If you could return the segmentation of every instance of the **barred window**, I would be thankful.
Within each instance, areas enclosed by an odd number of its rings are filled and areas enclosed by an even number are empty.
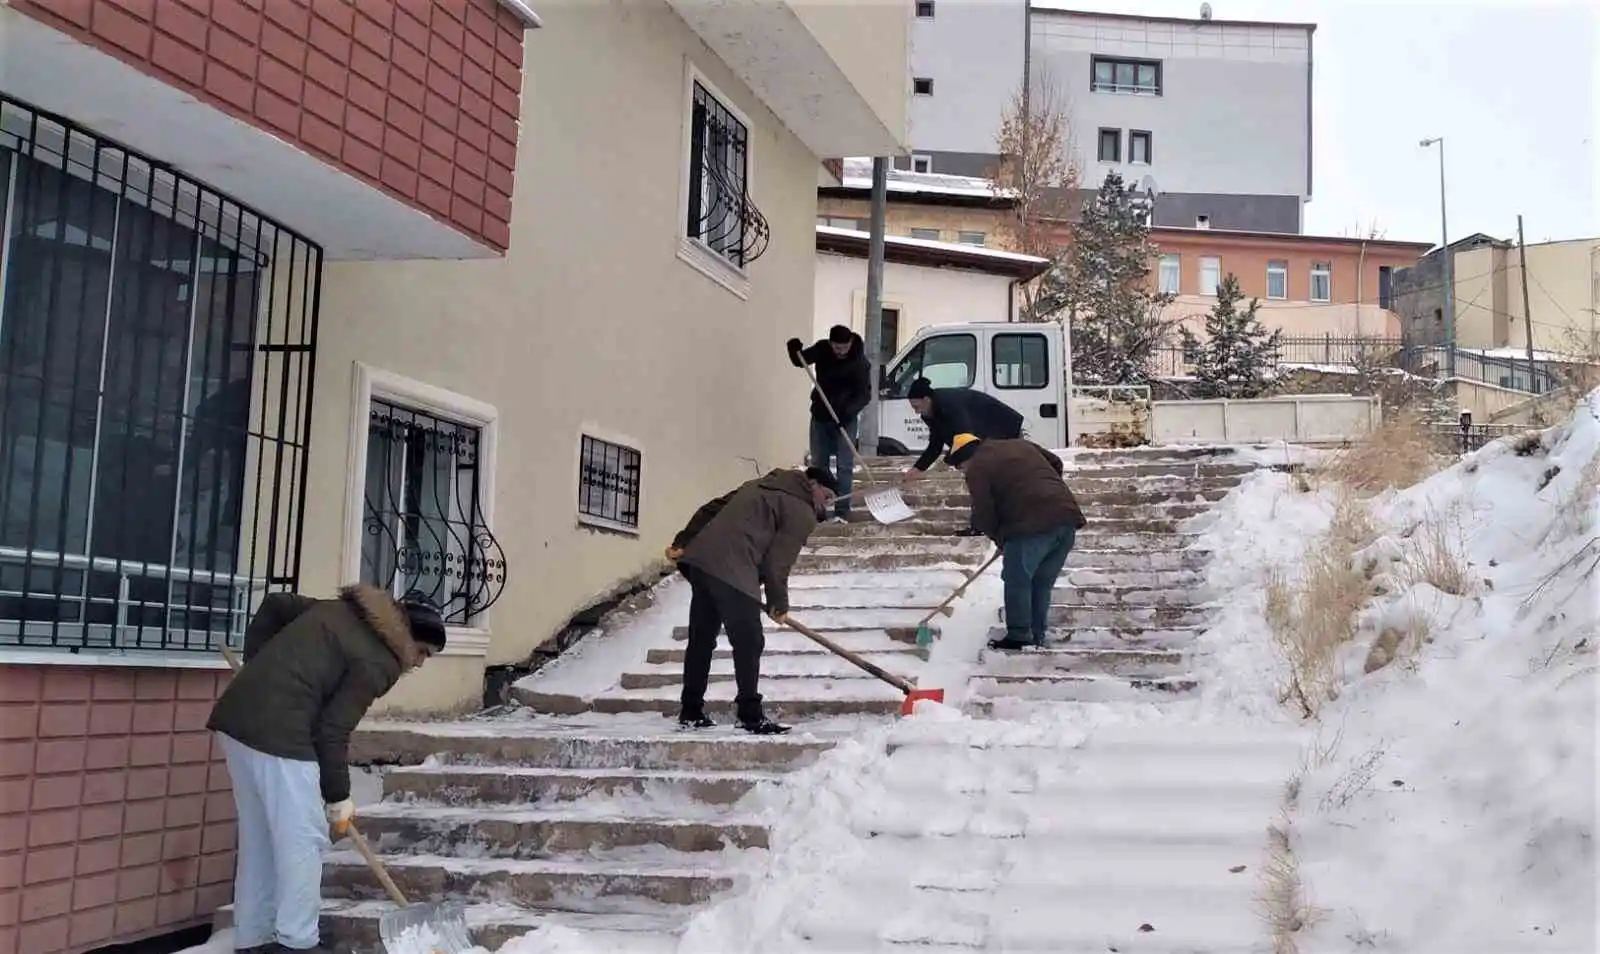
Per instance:
[[[583,522],[610,528],[637,531],[639,522],[642,454],[634,448],[582,435],[580,454],[579,513]]]
[[[693,84],[688,204],[685,236],[699,241],[740,270],[763,253],[770,233],[766,222],[748,196],[749,138],[746,125],[698,81]]]

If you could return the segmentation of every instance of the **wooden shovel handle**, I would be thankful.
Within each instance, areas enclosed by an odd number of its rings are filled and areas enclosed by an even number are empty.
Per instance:
[[[1002,553],[998,550],[981,566],[967,577],[945,600],[929,613],[918,623],[919,627],[927,625],[935,616],[941,614],[950,615],[947,610],[955,600],[961,597],[975,580],[993,564]]]
[[[352,822],[347,830],[355,847],[391,899],[399,906],[406,907],[409,903],[365,838]],[[221,649],[221,653],[233,671],[237,672],[242,665],[230,647],[224,645]]]
[[[869,480],[877,482],[872,470],[860,453],[859,449],[843,426],[842,422],[825,394],[822,390],[815,374],[809,364],[802,364],[802,367],[839,431],[841,436],[851,450],[855,460],[859,461]]]
[[[916,689],[908,681],[881,668],[808,627],[786,616],[784,625],[804,635],[835,654],[843,658],[879,679],[908,694]]]

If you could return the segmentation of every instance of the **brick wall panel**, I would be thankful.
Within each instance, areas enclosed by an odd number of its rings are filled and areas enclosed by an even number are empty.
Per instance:
[[[235,837],[231,794],[222,753],[203,725],[227,675],[209,670],[100,669],[76,666],[0,666],[0,725],[24,724],[30,738],[0,742],[0,954],[74,954],[204,921],[231,898]]]
[[[418,176],[417,145],[426,132],[421,117],[424,110],[435,126],[432,150],[447,161],[457,161],[457,138],[492,156],[508,173],[515,167],[524,27],[495,0],[307,0],[264,3],[256,0],[11,0],[12,7],[302,148],[313,155],[501,250],[509,233],[511,186],[505,183],[493,201],[459,192],[453,178]],[[343,114],[346,102],[365,112],[353,122]],[[473,169],[465,187],[485,178],[484,170]],[[365,120],[381,118],[381,130]]]

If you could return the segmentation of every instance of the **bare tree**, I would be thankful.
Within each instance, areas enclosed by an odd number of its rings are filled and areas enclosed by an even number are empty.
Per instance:
[[[1075,137],[1068,106],[1047,70],[1038,69],[1031,91],[1025,78],[1004,112],[996,143],[1000,159],[992,177],[995,194],[1016,200],[1011,214],[1000,227],[1003,242],[1013,251],[1060,262],[1065,252],[1064,224],[1073,217],[1072,202],[1080,183]],[[1039,280],[1021,287],[1023,320],[1046,320],[1052,316],[1037,313]]]

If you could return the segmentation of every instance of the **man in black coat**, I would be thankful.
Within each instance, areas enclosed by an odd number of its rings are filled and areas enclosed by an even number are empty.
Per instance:
[[[868,405],[871,395],[870,365],[862,338],[844,325],[834,325],[828,337],[805,348],[799,338],[786,342],[790,360],[797,367],[814,366],[821,394],[814,388],[811,395],[810,464],[826,470],[831,459],[837,461],[833,471],[840,499],[835,502],[835,520],[842,521],[848,518],[854,463],[851,447],[841,436],[841,424],[853,443],[859,437],[858,415]]]
[[[959,434],[969,434],[981,439],[1015,439],[1021,437],[1023,418],[1019,412],[992,396],[967,388],[933,388],[926,378],[917,378],[908,391],[909,402],[922,418],[929,431],[929,445],[902,478],[902,486],[907,486],[923,477],[942,451]],[[971,525],[959,535],[976,536],[982,533]]]

